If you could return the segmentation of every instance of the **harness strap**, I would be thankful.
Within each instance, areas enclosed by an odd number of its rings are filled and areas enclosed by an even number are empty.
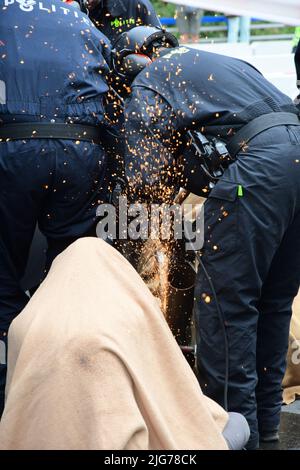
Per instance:
[[[299,117],[297,114],[286,112],[272,112],[274,113],[264,114],[254,119],[247,124],[242,127],[232,138],[226,146],[231,157],[235,158],[238,152],[252,139],[259,134],[266,130],[277,126],[288,125],[293,125],[300,126],[300,122]]]

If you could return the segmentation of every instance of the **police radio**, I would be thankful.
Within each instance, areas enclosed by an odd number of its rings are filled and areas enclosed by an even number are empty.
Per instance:
[[[183,164],[183,174],[186,188],[197,195],[202,196],[214,187],[217,182],[222,176],[230,164],[235,160],[229,153],[224,142],[214,137],[209,139],[199,131],[193,130],[187,132],[186,137],[186,144],[184,149],[181,163]]]
[[[214,182],[220,178],[231,162],[235,161],[231,157],[226,147],[225,143],[215,138],[207,139],[200,131],[188,131],[188,137],[191,141],[191,145],[197,156],[201,167],[205,174]]]

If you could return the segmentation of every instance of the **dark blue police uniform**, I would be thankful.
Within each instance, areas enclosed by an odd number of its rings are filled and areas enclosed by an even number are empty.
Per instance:
[[[281,383],[285,370],[292,302],[298,291],[300,281],[300,128],[296,125],[275,127],[265,131],[254,138],[239,152],[237,160],[230,165],[223,176],[211,191],[205,204],[205,228],[202,260],[213,282],[222,314],[228,345],[228,410],[243,413],[251,427],[251,435],[248,448],[257,448],[259,434],[273,433],[278,429],[282,399]],[[164,199],[163,187],[172,172],[175,157],[180,155],[184,147],[184,137],[189,129],[198,129],[208,136],[222,138],[227,144],[234,133],[258,116],[285,111],[297,114],[297,110],[291,100],[272,85],[252,66],[240,60],[180,46],[166,53],[138,74],[132,85],[132,93],[126,104],[127,174],[139,196],[146,195],[153,200]],[[216,302],[210,284],[203,271],[199,269],[195,294],[196,302],[195,306],[198,341],[198,364],[203,392],[224,406],[224,388],[226,373],[226,348]],[[204,177],[198,181],[199,195],[208,182]]]
[[[77,9],[58,0],[44,0],[40,2],[25,2],[0,0],[0,127],[9,123],[64,123],[97,126],[104,120],[103,97],[107,90],[106,77],[110,52],[110,47],[107,40],[86,16]],[[49,242],[48,265],[59,252],[75,239],[93,233],[97,205],[106,197],[105,176],[107,160],[102,146],[91,141],[52,139],[28,139],[16,140],[2,139],[0,145],[0,339],[6,341],[7,331],[12,320],[26,305],[28,298],[19,285],[23,276],[36,223]],[[5,373],[5,361],[1,355],[0,371],[2,396]]]
[[[94,9],[90,10],[89,15],[101,32],[107,36],[110,40],[113,43],[121,33],[137,26],[146,25],[161,27],[160,21],[150,1],[148,0],[103,0]]]

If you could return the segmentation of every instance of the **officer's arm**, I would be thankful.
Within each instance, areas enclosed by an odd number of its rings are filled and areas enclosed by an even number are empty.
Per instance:
[[[102,48],[102,53],[105,60],[109,67],[110,69],[111,65],[111,51],[112,49],[111,44],[107,37],[104,34],[101,42]]]
[[[98,47],[97,47],[99,51],[102,55],[109,68],[111,67],[111,52],[112,48],[110,40],[100,31],[94,26],[93,29],[94,36],[94,40],[96,41]]]
[[[176,131],[176,118],[167,102],[159,95],[148,89],[136,87],[132,92],[131,96],[125,105],[125,138],[126,142],[125,161],[125,169],[131,195],[135,199],[153,201],[167,201],[172,199],[178,187],[178,181],[174,178],[179,175],[176,166],[177,149],[180,144],[180,137]]]

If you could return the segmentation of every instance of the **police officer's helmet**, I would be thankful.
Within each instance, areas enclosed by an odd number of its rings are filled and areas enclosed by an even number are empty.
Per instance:
[[[137,74],[146,66],[152,62],[153,56],[159,48],[173,48],[178,46],[179,44],[175,36],[161,28],[149,26],[138,26],[123,33],[119,36],[113,45],[112,56],[112,63],[114,72],[122,78],[128,81],[132,81]]]

